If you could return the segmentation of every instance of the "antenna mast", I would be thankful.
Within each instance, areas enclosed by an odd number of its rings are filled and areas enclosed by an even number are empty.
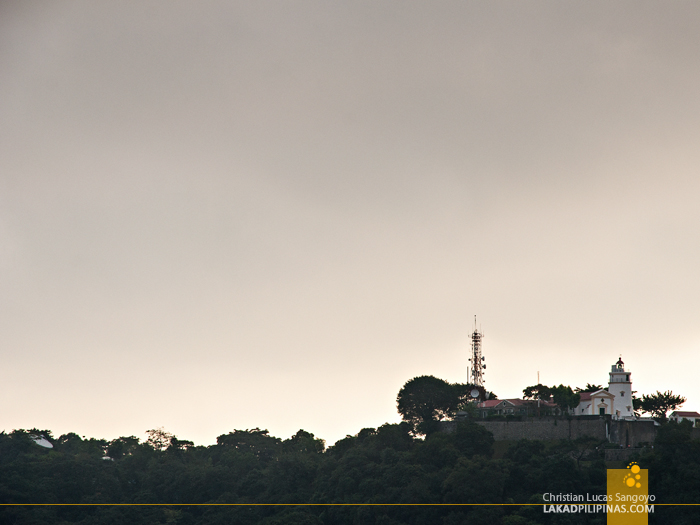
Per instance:
[[[468,381],[472,384],[479,387],[483,387],[486,364],[484,364],[485,359],[482,355],[481,347],[484,334],[477,329],[476,314],[474,317],[474,330],[471,337],[472,341],[471,346],[472,352],[472,356],[469,360],[471,364],[471,377],[468,377]]]

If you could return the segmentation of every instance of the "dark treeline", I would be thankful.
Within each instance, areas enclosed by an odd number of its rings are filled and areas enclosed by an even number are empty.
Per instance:
[[[0,503],[127,503],[193,504],[210,503],[317,503],[431,504],[436,503],[539,503],[535,506],[336,506],[242,506],[238,507],[172,506],[16,506],[0,508],[0,524],[120,524],[124,523],[223,524],[417,524],[475,524],[520,525],[574,523],[605,524],[605,515],[553,515],[542,513],[542,493],[606,494],[606,464],[595,448],[603,444],[590,440],[552,442],[524,441],[509,444],[494,443],[492,435],[476,422],[461,421],[452,434],[435,432],[423,440],[413,435],[410,423],[387,424],[375,429],[366,428],[326,449],[323,441],[302,430],[284,441],[258,429],[232,432],[218,437],[216,446],[196,446],[160,430],[150,431],[146,443],[130,436],[108,441],[82,438],[73,433],[54,438],[48,430],[0,432]],[[635,459],[650,472],[650,487],[658,502],[697,503],[700,492],[700,442],[691,440],[690,426],[668,423],[661,428],[655,446]],[[698,511],[692,508],[657,508],[649,523],[697,523]],[[51,449],[38,446],[32,436],[45,435],[53,445]]]

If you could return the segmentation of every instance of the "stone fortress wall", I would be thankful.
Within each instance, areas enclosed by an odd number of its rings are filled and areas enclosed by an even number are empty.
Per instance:
[[[581,416],[570,418],[542,417],[523,418],[520,420],[474,420],[477,424],[481,425],[494,435],[495,441],[515,441],[523,439],[536,440],[555,440],[568,439],[573,440],[583,437],[590,437],[600,440],[618,444],[624,447],[636,447],[643,443],[653,444],[656,434],[656,428],[653,421],[616,420],[608,416]],[[457,421],[443,422],[443,431],[452,432]]]

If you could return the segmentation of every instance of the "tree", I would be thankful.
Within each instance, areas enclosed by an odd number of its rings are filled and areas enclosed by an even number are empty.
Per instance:
[[[417,432],[421,434],[428,434],[436,431],[438,427],[437,422],[454,416],[459,405],[465,394],[464,389],[465,385],[454,385],[433,376],[420,376],[407,381],[397,395],[397,408],[403,419],[412,424]]]
[[[582,393],[595,392],[603,389],[604,388],[600,385],[596,385],[588,383],[587,383],[585,388],[576,387],[575,392],[578,393]]]
[[[636,396],[637,391],[633,389],[632,394],[632,398],[634,414],[636,417],[640,417],[642,412],[641,407],[641,399]]]
[[[194,449],[194,442],[187,440],[180,440],[174,435],[170,441],[168,449],[174,451]]]
[[[551,388],[553,402],[557,404],[563,412],[566,412],[580,404],[580,394],[573,391],[571,387],[560,384],[559,386]]]
[[[173,439],[176,439],[174,435],[170,433],[165,431],[163,427],[158,427],[160,428],[152,429],[145,432],[149,436],[146,442],[146,444],[150,446],[154,449],[160,451],[167,449],[170,446]]]
[[[467,457],[471,457],[478,454],[490,457],[493,455],[493,448],[494,438],[492,433],[482,426],[471,420],[460,421],[456,426],[453,436],[454,444],[460,452]]]
[[[667,418],[667,412],[680,407],[686,400],[686,398],[673,394],[670,390],[663,393],[659,391],[650,395],[643,395],[636,404],[635,408],[642,412],[651,414],[654,419],[661,422],[665,422]]]
[[[323,439],[315,438],[314,434],[301,429],[289,439],[282,442],[282,445],[284,449],[291,452],[308,453],[318,454],[323,452],[325,449],[325,442]]]
[[[573,391],[571,387],[562,385],[552,387],[548,387],[539,383],[538,385],[527,387],[523,390],[523,395],[525,399],[534,399],[551,400],[558,405],[562,412],[565,412],[572,408],[576,407],[580,401],[580,394]]]
[[[282,440],[276,437],[270,436],[268,430],[255,427],[254,429],[238,430],[217,437],[217,445],[221,447],[234,449],[243,454],[250,454],[259,460],[265,461],[270,460],[278,455]]]
[[[537,399],[548,400],[551,396],[551,389],[541,384],[536,385],[527,387],[523,390],[523,399]]]
[[[119,459],[127,455],[132,454],[139,444],[139,439],[135,436],[130,436],[126,437],[120,437],[109,442],[106,451],[107,456],[113,459]]]

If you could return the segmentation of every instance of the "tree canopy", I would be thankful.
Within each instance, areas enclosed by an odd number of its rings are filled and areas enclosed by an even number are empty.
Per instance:
[[[559,406],[560,409],[565,412],[572,408],[576,407],[580,401],[580,394],[574,391],[568,386],[562,385],[550,387],[540,384],[527,387],[523,390],[523,395],[524,399],[533,399],[550,400]]]
[[[548,400],[551,396],[551,389],[548,387],[541,384],[536,384],[538,385],[529,386],[523,389],[523,399],[535,399]]]
[[[603,385],[598,385],[587,383],[585,388],[576,387],[575,390],[576,393],[591,393],[596,392],[603,389]]]
[[[433,376],[420,376],[407,381],[399,392],[397,398],[397,408],[403,419],[412,424],[417,432],[423,434],[428,434],[437,430],[437,422],[454,416],[458,407],[465,398],[466,394],[465,384],[452,384]]]
[[[430,505],[437,503],[524,503],[552,487],[557,490],[560,477],[584,490],[605,490],[605,477],[601,464],[576,468],[569,449],[558,444],[516,444],[520,451],[495,460],[493,435],[476,422],[467,420],[456,423],[451,433],[437,432],[420,439],[411,433],[411,425],[405,422],[362,429],[325,450],[320,440],[302,429],[287,439],[276,438],[263,429],[234,430],[219,437],[216,445],[175,448],[163,440],[172,434],[162,429],[142,442],[132,436],[108,440],[84,439],[72,433],[54,439],[48,431],[15,431],[10,434],[0,433],[0,503],[72,503],[76,506],[37,506],[25,505],[0,507],[0,523],[107,525],[116,523],[205,525],[254,523],[264,525],[351,525],[357,523],[413,525],[470,523],[519,524],[541,523],[541,511],[534,513],[530,507],[451,507]],[[279,503],[340,504],[374,503],[378,506],[307,506],[283,507]],[[51,450],[35,444],[30,435],[43,435],[55,446]],[[105,461],[106,449],[122,451]],[[588,481],[589,477],[601,480],[597,485]],[[232,507],[201,504],[237,504]],[[124,505],[89,506],[93,503]]]
[[[573,391],[571,387],[560,384],[559,386],[550,388],[553,402],[555,403],[560,407],[562,411],[568,411],[568,410],[576,407],[580,402],[580,394]]]
[[[578,440],[494,442],[492,434],[480,423],[467,419],[450,425],[451,432],[436,432],[417,439],[408,422],[361,429],[324,450],[323,441],[302,429],[287,439],[276,438],[263,429],[235,430],[218,437],[216,446],[174,447],[174,435],[164,448],[161,438],[173,435],[162,429],[144,442],[132,436],[109,440],[84,438],[72,432],[56,438],[47,430],[0,432],[0,503],[17,505],[0,506],[0,523],[110,525],[117,523],[202,525],[254,523],[264,525],[349,525],[360,523],[403,525],[486,523],[509,525],[563,524],[542,514],[542,493],[606,493],[606,468],[601,440],[586,437]],[[643,449],[635,461],[649,472],[649,484],[660,501],[694,503],[700,488],[700,444],[689,421],[670,423],[660,426],[654,448]],[[657,523],[695,523],[695,514],[670,507],[659,508]],[[440,506],[435,503],[488,503],[494,506]],[[41,436],[54,447],[39,446],[33,436]],[[505,503],[534,503],[538,506],[499,505]],[[601,520],[575,520],[566,523],[597,523]],[[285,507],[282,503],[311,505]],[[315,506],[326,503],[351,505]],[[202,504],[237,504],[232,506]]]
[[[634,409],[644,413],[650,413],[657,421],[665,422],[667,418],[667,413],[680,407],[687,399],[679,395],[674,395],[670,390],[663,393],[659,391],[653,394],[645,395],[638,399],[633,399]]]

